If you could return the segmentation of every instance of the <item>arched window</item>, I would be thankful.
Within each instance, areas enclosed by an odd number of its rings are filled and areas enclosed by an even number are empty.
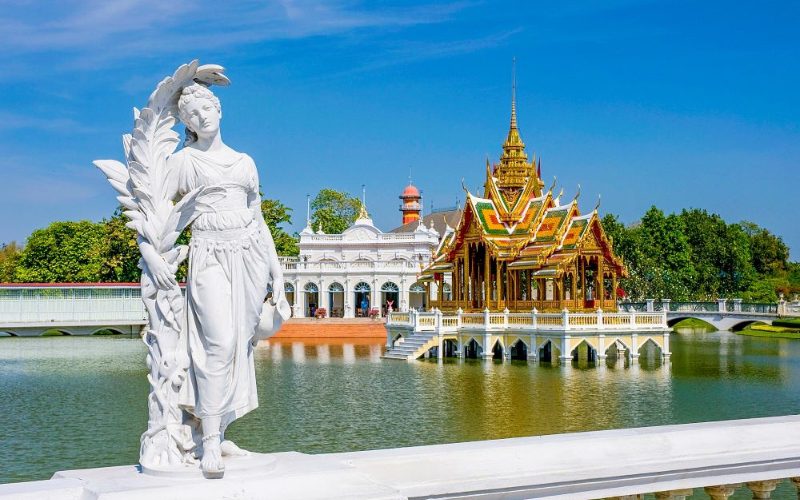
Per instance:
[[[423,285],[421,283],[417,282],[412,285],[411,286],[409,290],[410,292],[417,293],[425,293],[425,289]]]
[[[399,286],[394,283],[390,281],[385,283],[384,283],[381,288],[382,293],[383,292],[399,292]]]
[[[308,282],[304,287],[304,291],[310,293],[314,293],[318,292],[318,288],[316,284],[312,282]]]
[[[329,289],[327,289],[331,292],[342,292],[345,290],[344,289],[343,285],[337,282],[334,282],[329,285]]]
[[[369,292],[371,291],[371,287],[365,282],[360,282],[355,286],[354,291],[357,292]]]
[[[289,284],[288,282],[284,284],[284,287],[285,293],[292,293],[295,291],[294,287],[290,282]]]

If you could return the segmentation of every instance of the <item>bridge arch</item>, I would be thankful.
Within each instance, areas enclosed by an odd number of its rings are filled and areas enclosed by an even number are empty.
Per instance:
[[[730,327],[730,331],[735,332],[740,331],[744,329],[748,326],[754,324],[762,324],[767,325],[768,323],[764,321],[756,320],[744,320]]]
[[[108,331],[112,332],[112,335],[124,335],[128,332],[125,332],[115,327],[99,327],[91,331],[90,335],[97,335],[99,332],[104,331]]]
[[[512,342],[509,347],[510,351],[510,358],[516,360],[527,360],[529,347],[527,343],[520,337],[516,337]]]
[[[657,343],[653,338],[648,338],[638,347],[637,354],[642,355],[643,353],[647,353],[651,349],[655,351],[659,356],[663,356],[663,350],[662,346]]]
[[[494,343],[492,347],[492,351],[493,359],[503,359],[503,355],[505,350],[504,345],[501,339],[497,339]]]
[[[675,317],[667,319],[667,324],[669,327],[673,327],[677,324],[688,319],[699,320],[713,328],[713,325],[704,319],[700,317],[691,315],[687,313],[686,315],[682,315]]]
[[[614,338],[612,343],[606,348],[605,353],[607,357],[609,354],[613,354],[619,357],[625,357],[626,353],[630,351],[629,347],[621,340],[618,338]]]
[[[444,339],[442,344],[443,350],[443,357],[454,357],[458,352],[458,344],[456,340],[452,339]]]
[[[538,356],[541,361],[551,362],[551,364],[555,364],[559,357],[561,352],[557,344],[550,339],[546,339],[538,350]]]
[[[42,331],[39,336],[73,336],[76,334],[70,331],[65,328],[61,327],[57,327]]]
[[[464,358],[476,359],[481,357],[483,353],[483,349],[480,342],[473,337],[470,337],[464,345]]]
[[[583,338],[570,352],[570,355],[574,360],[579,361],[594,362],[597,358],[597,350],[588,339]]]

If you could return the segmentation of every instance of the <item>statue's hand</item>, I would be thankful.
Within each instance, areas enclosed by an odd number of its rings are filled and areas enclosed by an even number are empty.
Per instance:
[[[147,264],[154,282],[159,289],[166,290],[177,285],[175,274],[177,270],[177,265],[169,265],[162,257],[158,256],[147,261]]]

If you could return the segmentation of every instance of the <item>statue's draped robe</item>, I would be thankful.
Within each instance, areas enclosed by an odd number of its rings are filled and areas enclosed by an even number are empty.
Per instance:
[[[187,309],[187,343],[191,361],[187,381],[181,396],[182,406],[197,417],[221,417],[223,427],[258,406],[253,354],[252,339],[266,295],[270,272],[267,255],[268,238],[264,232],[268,230],[261,215],[258,176],[253,160],[248,155],[232,152],[211,154],[189,148],[185,148],[170,159],[170,171],[177,179],[177,192],[181,195],[201,186],[221,186],[225,195],[212,204],[212,210],[202,214],[193,222],[186,293]]]

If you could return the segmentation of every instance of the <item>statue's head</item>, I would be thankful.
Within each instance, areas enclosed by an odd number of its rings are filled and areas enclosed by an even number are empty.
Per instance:
[[[211,138],[219,132],[222,113],[219,99],[205,86],[198,84],[193,84],[183,88],[178,103],[179,117],[184,124],[195,136],[203,138]]]

